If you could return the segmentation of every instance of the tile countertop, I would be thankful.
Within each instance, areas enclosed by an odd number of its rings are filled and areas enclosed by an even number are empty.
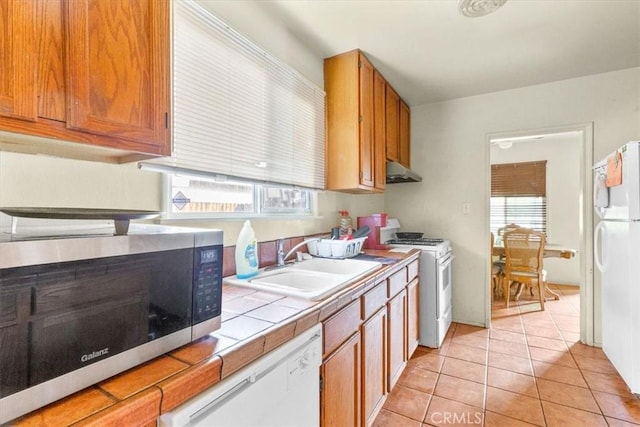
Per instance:
[[[115,376],[8,423],[17,426],[119,426],[123,425],[154,426],[159,415],[170,411],[192,397],[204,391],[239,369],[333,314],[370,289],[378,282],[419,257],[420,251],[414,249],[408,253],[392,253],[385,250],[365,250],[368,255],[397,258],[398,262],[383,267],[347,288],[322,301],[310,301],[231,285],[223,283],[222,325],[219,330],[171,352]]]

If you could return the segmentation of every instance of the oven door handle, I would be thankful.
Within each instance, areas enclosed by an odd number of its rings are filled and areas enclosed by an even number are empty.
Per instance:
[[[455,257],[456,256],[450,253],[452,252],[450,252],[442,258],[438,260],[438,264],[440,269],[443,270],[447,268]]]

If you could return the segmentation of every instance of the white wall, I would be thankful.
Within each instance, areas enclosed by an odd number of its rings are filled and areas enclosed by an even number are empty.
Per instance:
[[[385,207],[389,215],[401,217],[406,228],[423,230],[429,234],[445,236],[451,240],[457,256],[454,262],[453,276],[454,292],[454,320],[467,323],[484,324],[487,317],[485,310],[485,276],[488,264],[488,204],[490,164],[487,136],[495,132],[516,131],[594,122],[594,159],[602,157],[625,142],[640,137],[640,67],[619,71],[427,105],[412,107],[411,127],[412,137],[411,157],[412,167],[424,177],[421,183],[391,186],[385,194]],[[464,216],[462,212],[462,202],[470,202],[471,212]],[[595,276],[596,303],[599,301],[599,276]],[[599,325],[599,308],[596,304],[596,321]],[[596,341],[599,341],[600,329],[596,325]]]
[[[541,140],[537,140],[514,143],[512,147],[506,150],[492,144],[490,154],[491,164],[510,163],[546,160],[547,236],[548,242],[576,249],[580,247],[580,197],[581,135],[572,133],[568,135],[549,136]],[[573,284],[580,284],[580,257],[584,255],[579,252],[573,259],[545,258],[544,267],[547,272],[547,279],[550,283]]]

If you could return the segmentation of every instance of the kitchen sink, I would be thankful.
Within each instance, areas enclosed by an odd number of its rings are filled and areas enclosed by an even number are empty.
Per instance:
[[[238,279],[234,276],[224,279],[227,283],[280,294],[312,300],[321,300],[353,283],[366,275],[375,271],[383,265],[379,262],[348,259],[336,259],[314,258],[277,268],[269,267],[260,271],[258,275],[248,279]]]

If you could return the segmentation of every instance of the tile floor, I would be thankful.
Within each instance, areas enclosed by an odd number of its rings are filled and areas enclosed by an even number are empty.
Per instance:
[[[410,360],[406,369],[375,421],[375,427],[450,425],[521,426],[627,426],[640,425],[640,400],[631,394],[601,349],[586,346],[579,342],[579,295],[576,287],[551,285],[561,294],[561,300],[545,302],[545,312],[539,311],[539,302],[524,293],[519,302],[507,309],[503,301],[494,301],[491,330],[453,323],[441,349],[419,348]]]

